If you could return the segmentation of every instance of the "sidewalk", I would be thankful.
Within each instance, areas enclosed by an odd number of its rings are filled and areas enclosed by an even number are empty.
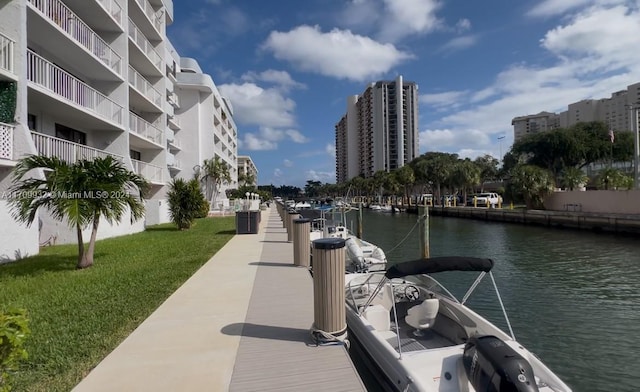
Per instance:
[[[325,384],[333,378],[341,383],[339,390],[365,390],[343,346],[309,347],[304,343],[313,319],[313,301],[307,298],[312,291],[312,281],[306,269],[292,266],[292,244],[286,242],[286,234],[274,207],[263,212],[258,234],[235,236],[172,295],[84,379],[74,388],[73,392],[124,391],[222,391],[298,390],[305,383],[304,391],[336,391],[336,385]],[[329,374],[322,366],[332,366]],[[314,380],[314,372],[323,380]]]

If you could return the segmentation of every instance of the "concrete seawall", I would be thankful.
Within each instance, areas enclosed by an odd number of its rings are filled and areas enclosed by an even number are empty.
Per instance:
[[[640,234],[640,215],[611,214],[563,211],[530,210],[522,209],[495,209],[464,207],[436,207],[429,207],[429,214],[435,216],[454,217],[490,221],[525,224],[561,228],[566,228],[636,235]],[[417,213],[416,210],[407,212]]]

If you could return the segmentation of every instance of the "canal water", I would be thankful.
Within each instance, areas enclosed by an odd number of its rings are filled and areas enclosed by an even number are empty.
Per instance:
[[[586,232],[455,218],[429,217],[430,256],[471,256],[491,258],[495,261],[494,275],[517,339],[533,352],[577,392],[640,392],[640,250],[640,242],[636,238]],[[404,213],[391,214],[365,210],[363,214],[363,238],[383,248],[390,263],[415,259],[419,257],[418,216]],[[469,300],[469,306],[508,332],[489,279],[485,279]],[[460,299],[477,274],[463,273],[438,274],[437,278]],[[357,212],[347,214],[347,226],[356,229]],[[365,377],[368,388],[375,389],[375,383]]]

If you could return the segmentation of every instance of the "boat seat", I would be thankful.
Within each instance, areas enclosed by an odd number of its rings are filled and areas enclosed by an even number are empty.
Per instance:
[[[413,333],[419,336],[421,331],[431,328],[435,322],[439,308],[439,300],[436,298],[430,298],[425,300],[421,303],[408,309],[407,315],[405,318],[405,322],[417,330]]]
[[[365,319],[372,325],[375,330],[380,331],[389,331],[391,327],[390,314],[388,310],[386,310],[384,306],[379,304],[368,306],[364,313]]]
[[[378,304],[381,305],[389,312],[392,310],[395,298],[394,296],[393,289],[390,284],[386,284],[376,295],[372,302],[372,305]]]

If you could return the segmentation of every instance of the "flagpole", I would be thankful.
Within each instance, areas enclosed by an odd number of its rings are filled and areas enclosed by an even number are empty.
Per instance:
[[[638,107],[634,104],[624,105],[630,110],[629,115],[630,129],[633,133],[634,149],[634,158],[633,177],[634,189],[640,189],[640,139],[638,133],[639,129],[638,124]]]

